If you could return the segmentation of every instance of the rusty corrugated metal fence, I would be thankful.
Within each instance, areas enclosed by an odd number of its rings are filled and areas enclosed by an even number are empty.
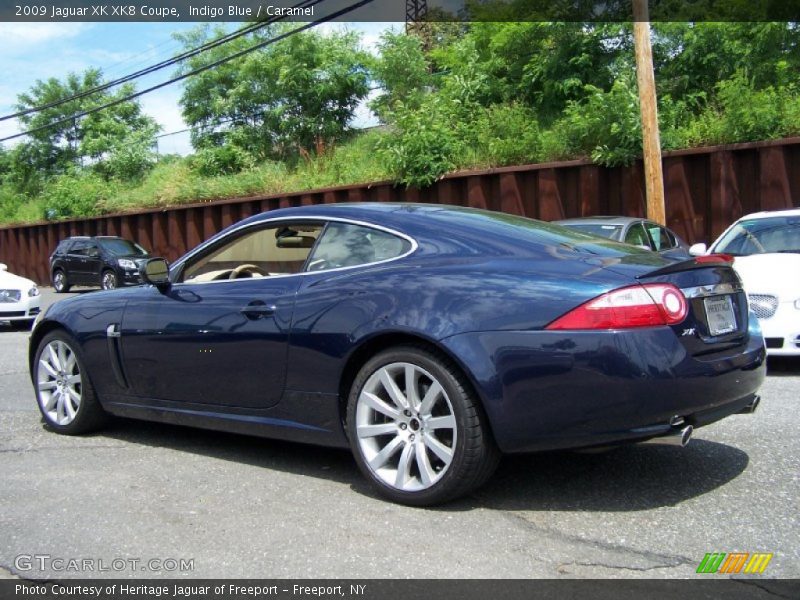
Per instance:
[[[104,216],[0,228],[0,262],[5,262],[11,271],[43,284],[49,282],[49,256],[61,238],[76,235],[116,235],[135,240],[154,253],[172,261],[226,226],[253,214],[284,207],[353,201],[395,201],[440,203],[489,209],[546,220],[603,214],[645,216],[645,200],[641,161],[629,167],[605,168],[583,160],[454,173],[423,189],[409,189],[382,182],[275,195],[240,198]],[[734,220],[750,212],[800,207],[800,137],[782,140],[677,151],[663,154],[667,224],[690,243],[713,240]]]

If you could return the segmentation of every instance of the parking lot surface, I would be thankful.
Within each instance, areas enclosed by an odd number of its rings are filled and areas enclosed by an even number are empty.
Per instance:
[[[150,423],[117,420],[101,433],[83,437],[62,437],[43,430],[27,371],[27,333],[0,326],[0,573],[30,577],[120,576],[430,578],[695,577],[698,564],[708,552],[766,552],[774,555],[764,575],[740,577],[800,578],[800,361],[773,361],[762,394],[762,404],[755,416],[737,415],[698,431],[687,448],[651,445],[627,447],[603,454],[552,453],[505,458],[493,480],[471,497],[434,509],[415,509],[391,504],[373,495],[348,452]],[[95,571],[76,572],[58,568],[55,558],[91,560]],[[60,298],[44,290],[44,305]]]

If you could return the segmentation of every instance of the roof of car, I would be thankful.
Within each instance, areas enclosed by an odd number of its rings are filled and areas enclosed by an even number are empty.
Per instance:
[[[590,217],[584,217],[565,219],[554,221],[553,222],[560,225],[573,224],[578,224],[578,223],[590,225],[594,224],[613,225],[624,225],[645,220],[639,217],[617,216],[594,216]]]
[[[793,209],[789,209],[774,211],[763,211],[746,215],[739,220],[748,219],[760,219],[773,217],[778,216],[800,216],[800,208],[795,208]]]
[[[72,240],[77,240],[100,239],[126,239],[119,236],[108,236],[102,235],[104,236],[71,236],[64,239],[63,241]]]

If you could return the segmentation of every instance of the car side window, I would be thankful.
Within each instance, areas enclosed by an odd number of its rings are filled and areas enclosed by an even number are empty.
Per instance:
[[[89,246],[89,242],[85,241],[76,241],[72,246],[69,251],[70,254],[82,256],[87,256],[87,251]]]
[[[67,251],[71,243],[71,240],[64,240],[60,242],[59,242],[54,253],[57,254],[63,254],[67,253]]]
[[[652,246],[656,251],[660,251],[675,247],[676,243],[674,237],[670,235],[669,231],[665,228],[657,224],[648,222],[645,226],[652,242]]]
[[[636,223],[631,226],[625,236],[625,243],[633,245],[652,247],[645,231],[641,223]]]
[[[304,223],[274,225],[248,230],[228,241],[212,247],[200,255],[192,258],[183,269],[179,281],[190,283],[204,283],[215,281],[285,275],[301,272],[315,243],[323,228],[321,223]]]
[[[331,222],[327,226],[315,249],[309,259],[307,271],[318,271],[377,262],[397,257],[407,252],[411,247],[410,242],[390,233],[364,226],[347,223]]]

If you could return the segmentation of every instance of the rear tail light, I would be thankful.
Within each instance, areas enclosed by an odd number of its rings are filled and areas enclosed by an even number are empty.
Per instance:
[[[622,288],[609,292],[589,301],[560,317],[547,326],[546,330],[578,330],[619,329],[680,324],[687,316],[688,306],[685,296],[678,288],[670,284],[646,284]]]
[[[710,263],[723,263],[732,264],[735,259],[733,255],[722,253],[716,253],[714,254],[706,255],[695,257],[695,263],[699,264]]]

